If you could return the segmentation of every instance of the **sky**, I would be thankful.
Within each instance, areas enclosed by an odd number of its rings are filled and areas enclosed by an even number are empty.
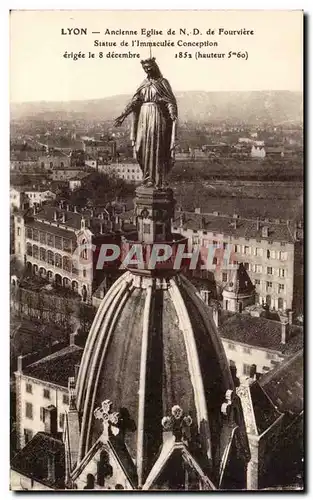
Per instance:
[[[115,95],[132,93],[144,77],[140,60],[149,56],[149,48],[131,48],[118,46],[124,40],[131,44],[132,40],[149,41],[174,41],[175,47],[159,47],[152,50],[163,74],[170,82],[174,91],[201,90],[205,91],[302,90],[303,38],[302,29],[302,11],[114,11],[32,11],[12,10],[10,18],[10,102],[82,100],[102,98]],[[163,35],[143,36],[123,36],[103,35],[106,29],[138,30],[139,34],[141,29],[163,31]],[[99,58],[99,52],[110,52],[133,52],[141,54],[139,59]],[[207,40],[218,43],[218,47],[177,47],[178,40],[200,42]],[[197,51],[204,53],[226,53],[224,59],[194,59]],[[226,30],[252,30],[254,35],[218,35],[219,28]],[[61,30],[68,34],[68,28],[87,28],[87,35],[62,35]],[[94,40],[117,42],[118,47],[94,47]],[[85,53],[85,58],[75,60],[62,57],[65,52]],[[235,56],[228,57],[228,52],[239,52],[248,54],[248,59],[239,59]],[[190,52],[192,57],[174,58],[180,52]],[[177,35],[179,29],[185,29],[190,35]],[[169,29],[177,31],[175,35],[167,35]],[[95,58],[88,58],[88,52],[95,53]],[[198,29],[201,34],[193,35],[193,29]],[[215,31],[214,35],[205,34],[210,29]],[[101,34],[91,34],[97,30]]]

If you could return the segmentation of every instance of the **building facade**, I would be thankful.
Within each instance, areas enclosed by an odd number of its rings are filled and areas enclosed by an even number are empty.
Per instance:
[[[39,432],[43,432],[49,428],[51,418],[55,418],[56,426],[55,432],[63,433],[64,429],[64,421],[65,415],[69,408],[68,385],[68,377],[75,374],[75,363],[79,364],[82,353],[82,348],[75,345],[73,337],[72,344],[56,352],[47,355],[37,360],[33,357],[29,356],[19,356],[18,361],[18,369],[15,373],[16,395],[16,423],[17,449],[21,449]]]
[[[255,288],[256,303],[266,303],[271,309],[284,310],[293,308],[295,247],[297,240],[294,228],[288,221],[272,220],[253,220],[239,217],[236,213],[231,217],[214,212],[213,214],[201,214],[199,209],[195,209],[195,212],[176,212],[172,229],[189,239],[189,251],[199,249],[203,266],[207,261],[209,255],[209,270],[214,273],[214,277],[221,292],[228,282],[232,271],[231,264],[243,263]],[[205,268],[202,275],[206,275]]]
[[[14,218],[15,236],[14,241],[16,258],[20,263],[24,264],[29,272],[57,285],[69,288],[78,293],[85,300],[89,301],[95,288],[99,285],[103,277],[103,269],[97,269],[97,251],[102,243],[111,243],[120,244],[120,236],[118,232],[120,227],[116,217],[113,223],[107,212],[100,210],[96,212],[92,210],[86,210],[81,213],[50,206],[45,206],[40,209],[35,208],[25,213],[15,213]],[[116,267],[116,262],[112,264]]]

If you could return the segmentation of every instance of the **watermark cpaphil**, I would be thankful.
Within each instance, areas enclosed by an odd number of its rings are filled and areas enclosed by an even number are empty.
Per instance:
[[[73,253],[73,262],[87,270],[95,269],[100,270],[104,269],[108,264],[115,265],[120,269],[132,268],[153,270],[164,264],[165,269],[168,262],[170,269],[179,270],[185,268],[192,270],[198,269],[216,271],[237,269],[238,265],[235,259],[235,253],[231,251],[230,244],[225,249],[221,246],[212,245],[202,246],[198,245],[193,247],[190,251],[186,251],[186,244],[177,244],[174,246],[167,243],[155,243],[148,245],[137,242],[129,246],[127,252],[117,244],[111,243],[104,243],[97,245],[89,243],[79,244]]]

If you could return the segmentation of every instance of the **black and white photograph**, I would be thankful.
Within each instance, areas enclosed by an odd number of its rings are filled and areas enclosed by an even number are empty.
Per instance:
[[[306,479],[304,472],[304,210],[303,117],[304,13],[299,10],[10,10],[10,284],[10,416],[10,491],[124,490],[141,492],[202,491],[304,491]]]

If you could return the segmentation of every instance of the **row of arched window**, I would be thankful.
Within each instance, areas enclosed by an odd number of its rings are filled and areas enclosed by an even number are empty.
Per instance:
[[[26,250],[27,255],[30,256],[54,266],[61,268],[67,271],[72,272],[72,264],[71,259],[67,256],[63,256],[57,253],[55,253],[50,250],[46,250],[45,248],[39,247],[36,245],[32,245],[29,243],[27,243]]]

